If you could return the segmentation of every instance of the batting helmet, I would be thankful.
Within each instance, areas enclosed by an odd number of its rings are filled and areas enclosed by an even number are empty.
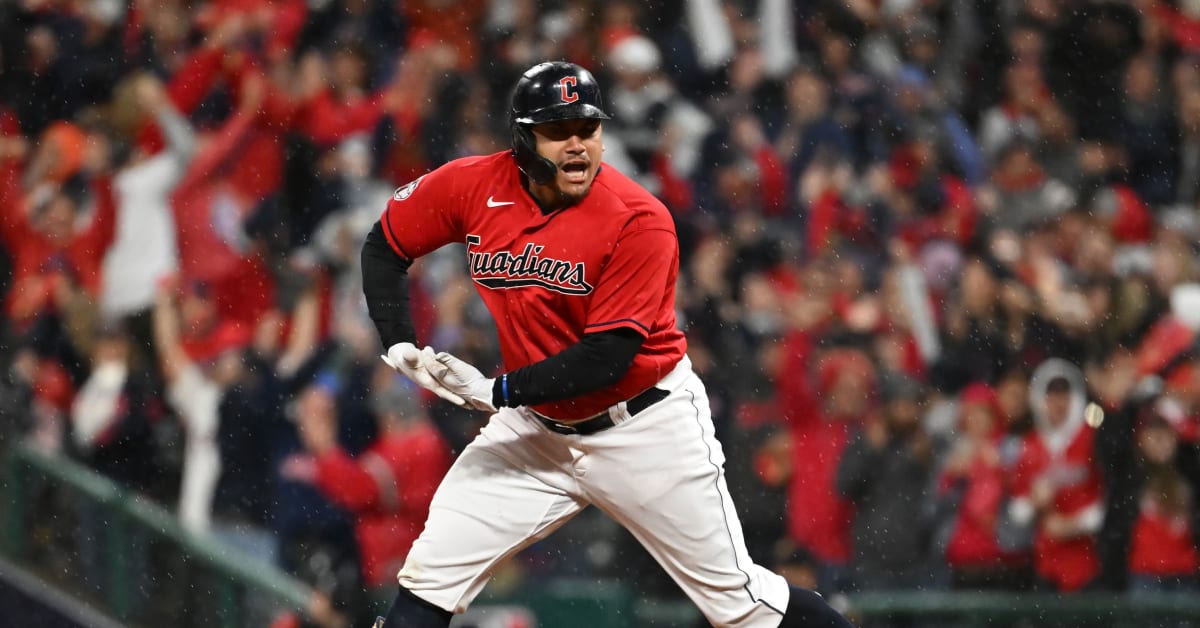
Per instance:
[[[558,61],[541,63],[526,71],[516,85],[512,95],[510,112],[511,150],[519,168],[536,183],[546,183],[554,178],[557,168],[554,163],[538,154],[531,126],[541,123],[580,118],[607,120],[611,118],[604,112],[600,89],[593,75],[587,70],[575,64]]]

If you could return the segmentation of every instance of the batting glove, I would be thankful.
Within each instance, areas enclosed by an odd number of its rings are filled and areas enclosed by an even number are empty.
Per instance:
[[[446,352],[438,352],[436,356],[437,365],[430,365],[430,373],[440,384],[466,401],[464,407],[494,413],[498,410],[492,403],[494,378],[487,378],[474,366]]]
[[[429,346],[420,351],[411,343],[403,342],[391,346],[386,355],[381,355],[381,359],[392,368],[408,377],[412,381],[436,394],[443,399],[460,406],[467,407],[466,401],[460,396],[451,391],[437,381],[431,374],[429,368],[432,364],[442,368],[437,362],[435,353]]]

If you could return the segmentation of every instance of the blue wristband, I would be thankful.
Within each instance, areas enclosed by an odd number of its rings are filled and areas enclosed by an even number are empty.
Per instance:
[[[505,407],[509,405],[509,397],[507,379],[507,375],[506,373],[501,376],[502,394]]]

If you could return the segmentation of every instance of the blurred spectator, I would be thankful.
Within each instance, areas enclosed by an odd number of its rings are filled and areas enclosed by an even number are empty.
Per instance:
[[[94,301],[100,290],[100,269],[103,257],[113,239],[116,216],[110,181],[105,175],[91,183],[76,171],[79,165],[51,166],[51,180],[39,182],[22,198],[15,180],[1,182],[0,199],[6,212],[0,233],[13,261],[13,288],[7,296],[9,318],[19,326],[26,327],[42,315],[51,314],[65,315],[78,297]],[[60,147],[55,139],[46,137],[48,148],[39,149],[39,155],[59,154]],[[80,143],[69,150],[82,150],[86,139],[80,134],[67,141]],[[58,156],[46,159],[55,164],[63,164]],[[8,169],[5,176],[15,177],[16,172]]]
[[[1125,144],[1128,154],[1129,182],[1140,198],[1153,205],[1169,204],[1176,200],[1178,158],[1177,129],[1169,102],[1163,98],[1165,68],[1153,55],[1141,54],[1130,60],[1123,78],[1123,117],[1118,126],[1125,129]]]
[[[196,155],[172,194],[181,275],[185,281],[205,283],[222,315],[253,325],[259,315],[269,307],[271,279],[262,268],[261,260],[252,247],[242,226],[255,199],[249,196],[253,191],[237,186],[238,163],[236,159],[252,131],[266,87],[261,77],[251,77],[243,87],[238,108],[219,129],[200,133]]]
[[[1010,438],[996,392],[986,384],[976,382],[964,388],[960,396],[957,436],[949,446],[940,474],[937,496],[945,527],[939,533],[946,564],[949,568],[950,587],[972,589],[1020,590],[1028,587],[1026,570],[1029,558],[1026,551],[1007,548],[1002,545],[998,528],[1007,499],[1008,478],[1016,461],[1006,451],[1005,440]]]
[[[1084,135],[1109,129],[1120,120],[1120,91],[1112,88],[1119,85],[1128,61],[1142,45],[1138,11],[1130,3],[1103,1],[1082,3],[1055,16],[1051,34],[1048,67],[1055,90],[1063,99],[1064,106],[1070,111],[1076,128]],[[1090,69],[1085,74],[1074,70],[1085,65]]]
[[[1094,431],[1084,423],[1083,412],[1086,396],[1081,373],[1076,367],[1060,359],[1051,359],[1039,366],[1032,375],[1029,393],[1037,430],[1026,438],[1012,477],[1012,499],[1006,513],[1016,525],[1024,527],[1032,545],[1033,565],[1038,588],[1062,592],[1078,591],[1092,584],[1101,571],[1095,540],[1104,520],[1104,488],[1093,449]]]
[[[694,203],[689,182],[701,166],[701,141],[712,128],[712,120],[695,105],[680,96],[661,72],[661,55],[651,39],[639,34],[630,34],[613,44],[608,56],[608,64],[616,80],[606,93],[613,120],[606,128],[605,160],[633,176],[665,200],[673,211],[683,211]]]
[[[789,533],[798,546],[810,553],[820,564],[820,591],[836,592],[850,590],[852,574],[854,505],[837,488],[838,467],[858,427],[866,421],[876,394],[875,372],[863,352],[849,349],[831,350],[817,362],[815,394],[820,401],[810,400],[805,406],[786,407],[793,441],[788,513]]]
[[[726,439],[728,463],[727,480],[732,488],[731,494],[743,496],[737,500],[737,509],[743,525],[748,550],[751,556],[768,558],[777,554],[777,547],[786,536],[786,484],[792,462],[792,443],[786,431],[771,423],[763,425],[748,425],[746,420],[730,430]]]
[[[481,32],[480,25],[486,3],[484,0],[417,0],[405,3],[402,10],[409,23],[409,31],[410,37],[418,34],[440,42],[444,42],[451,45],[456,59],[454,65],[465,69],[475,67],[478,63],[478,39],[475,33]]]
[[[1032,307],[1030,294],[1021,286],[1011,285],[1007,299],[993,269],[982,259],[974,258],[965,261],[956,292],[950,297],[943,320],[942,355],[936,369],[939,379],[938,383],[953,390],[970,381],[992,381],[1013,362],[1013,355],[1019,351],[1021,345],[1013,346],[1014,331],[1025,334],[1024,319],[1011,320],[1003,304],[1007,301],[1021,301],[1025,309]]]
[[[785,118],[781,123],[775,143],[775,151],[787,161],[789,180],[798,182],[801,176],[814,162],[824,164],[850,163],[853,157],[851,142],[845,130],[833,116],[830,107],[830,87],[817,70],[811,66],[802,65],[793,70],[785,81]]]
[[[308,451],[316,457],[315,484],[328,499],[354,512],[356,517],[356,535],[361,554],[364,581],[368,587],[383,588],[393,584],[395,576],[424,524],[433,493],[449,465],[449,452],[437,432],[423,415],[415,391],[407,388],[405,382],[390,381],[376,385],[372,405],[379,422],[379,436],[358,458],[352,458],[337,445],[337,413],[330,392],[317,385],[307,388],[299,397],[296,415],[301,437]],[[375,371],[375,381],[395,380],[397,376],[389,369],[380,368]]]
[[[989,184],[984,188],[985,194],[981,210],[991,225],[997,228],[1012,230],[1024,234],[1059,217],[1077,203],[1079,193],[1048,173],[1045,168],[1038,160],[1035,152],[1036,140],[1017,138],[997,148],[994,155]]]
[[[700,188],[699,205],[720,225],[728,225],[738,214],[749,214],[770,217],[784,217],[787,188],[786,172],[782,160],[766,137],[761,120],[752,113],[735,112],[727,127],[717,129],[706,139],[703,160],[709,166],[700,170],[701,179],[708,182]]]
[[[1182,470],[1177,467],[1177,459],[1187,466],[1188,455],[1179,455],[1179,434],[1167,419],[1156,415],[1150,415],[1136,432],[1138,452],[1147,468],[1147,478],[1138,500],[1139,509],[1132,533],[1129,560],[1132,590],[1136,592],[1171,591],[1196,591],[1196,573],[1199,565],[1194,527],[1196,517],[1195,496]]]
[[[1193,206],[1200,201],[1200,136],[1200,85],[1190,83],[1181,86],[1176,99],[1176,114],[1181,135],[1177,185],[1175,201]]]
[[[1110,413],[1097,433],[1097,450],[1102,455],[1108,493],[1107,515],[1102,533],[1105,582],[1114,589],[1125,588],[1136,594],[1156,591],[1195,590],[1198,566],[1196,525],[1198,514],[1194,480],[1197,469],[1195,417],[1184,390],[1193,388],[1195,362],[1188,360],[1174,370],[1175,389],[1165,388],[1159,376],[1140,377],[1133,354],[1119,351],[1090,372],[1098,394]]]
[[[984,164],[983,157],[964,121],[957,113],[940,102],[931,79],[923,70],[912,66],[907,65],[897,68],[892,77],[895,104],[899,109],[900,131],[911,137],[923,137],[931,140],[937,155],[954,166],[948,171],[969,185],[978,185],[984,180]]]
[[[181,420],[186,432],[186,444],[180,488],[179,515],[185,526],[196,532],[208,532],[212,516],[212,504],[221,470],[220,452],[218,447],[219,411],[224,389],[233,383],[239,373],[242,349],[249,343],[250,333],[235,323],[220,320],[206,286],[201,284],[179,285],[173,277],[160,284],[154,311],[154,328],[155,348],[167,394],[167,399]]]
[[[925,589],[933,584],[930,560],[933,511],[926,496],[932,483],[936,452],[934,442],[924,431],[922,423],[926,395],[920,383],[901,375],[893,375],[880,381],[881,408],[879,412],[868,417],[846,449],[838,465],[836,483],[839,492],[855,506],[852,528],[853,540],[853,580],[856,590]],[[881,627],[894,624],[881,621]]]
[[[1010,146],[1015,142],[1061,144],[1069,140],[1073,135],[1074,122],[1062,109],[1045,83],[1041,67],[1036,62],[1028,60],[1017,60],[1007,67],[1003,79],[1004,96],[1002,101],[985,111],[980,121],[979,142],[985,157],[992,163],[997,163],[1004,148]]]
[[[137,110],[137,118],[151,118],[167,140],[167,148],[153,155],[140,145],[119,147],[128,154],[126,161],[115,155],[117,169],[114,184],[119,210],[115,241],[104,261],[101,309],[106,316],[129,316],[147,313],[153,304],[155,283],[159,277],[178,272],[178,255],[174,222],[170,207],[170,197],[175,185],[181,178],[196,149],[195,135],[191,126],[174,107],[161,82],[149,75],[141,74],[132,77],[121,87],[114,99]],[[118,152],[117,145],[109,149]]]
[[[89,466],[125,486],[160,499],[174,494],[175,487],[163,485],[164,480],[173,476],[172,469],[164,469],[155,430],[160,422],[167,421],[166,410],[157,395],[155,379],[147,369],[147,365],[136,361],[129,334],[120,323],[105,323],[94,331],[91,353],[91,372],[75,396],[71,410],[71,431],[74,447]]]
[[[811,590],[815,590],[819,588],[818,573],[818,566],[808,553],[783,540],[775,547],[773,566],[791,585],[798,586]]]

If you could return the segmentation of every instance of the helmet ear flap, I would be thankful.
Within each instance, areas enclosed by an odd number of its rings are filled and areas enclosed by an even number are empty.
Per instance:
[[[534,182],[540,184],[546,184],[552,180],[557,172],[557,168],[553,162],[537,153],[536,146],[536,140],[531,130],[526,126],[519,123],[510,124],[512,153],[520,170]]]

